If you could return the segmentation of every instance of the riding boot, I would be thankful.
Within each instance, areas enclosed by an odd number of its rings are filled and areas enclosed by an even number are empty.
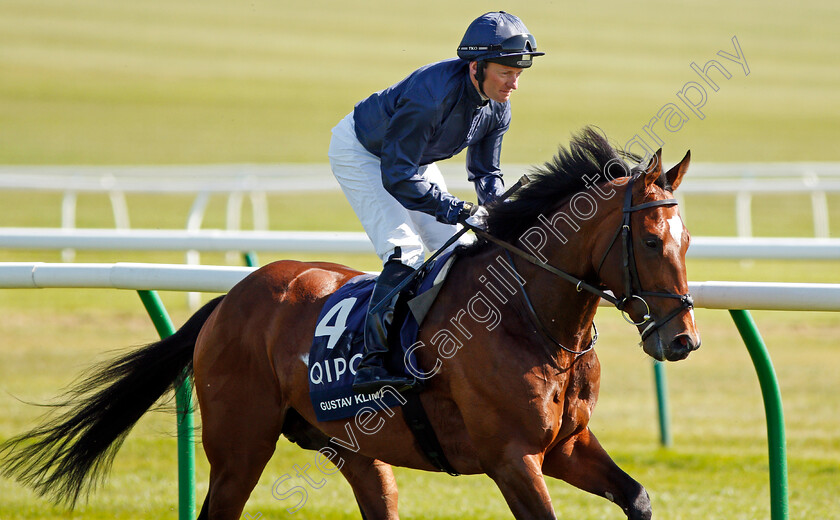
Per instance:
[[[373,393],[385,386],[391,386],[398,391],[407,390],[415,384],[415,380],[406,376],[390,374],[384,366],[389,347],[387,333],[393,320],[398,294],[394,296],[376,312],[372,312],[375,306],[381,301],[407,276],[413,272],[412,268],[402,263],[399,258],[399,253],[395,253],[385,264],[376,282],[370,302],[366,318],[364,334],[364,343],[365,353],[359,364],[354,380],[353,389],[356,393]]]

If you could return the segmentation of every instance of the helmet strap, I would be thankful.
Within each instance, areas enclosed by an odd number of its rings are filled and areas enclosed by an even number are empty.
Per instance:
[[[485,77],[485,70],[487,66],[487,61],[481,60],[476,63],[477,70],[474,76],[478,84],[479,93],[485,98],[489,97],[484,92],[483,84]]]

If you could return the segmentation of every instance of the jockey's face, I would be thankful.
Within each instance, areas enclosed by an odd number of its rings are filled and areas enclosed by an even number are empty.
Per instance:
[[[508,101],[513,90],[518,89],[518,79],[524,69],[507,66],[492,62],[488,62],[485,70],[483,87],[485,96],[495,101],[502,103]],[[472,62],[470,65],[471,76],[473,76],[473,82],[477,87],[477,82],[474,77],[477,70],[477,62]]]

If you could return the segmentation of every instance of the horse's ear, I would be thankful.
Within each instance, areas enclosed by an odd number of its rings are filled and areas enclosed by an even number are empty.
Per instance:
[[[687,171],[690,161],[690,149],[681,161],[666,173],[666,179],[671,187],[671,191],[675,191],[681,183],[684,176]]]
[[[645,176],[644,180],[645,188],[646,189],[653,185],[661,174],[662,173],[661,160],[662,149],[660,148],[653,156],[648,164],[645,168]]]

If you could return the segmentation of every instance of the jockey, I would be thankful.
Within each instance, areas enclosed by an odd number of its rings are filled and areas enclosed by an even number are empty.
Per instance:
[[[540,56],[534,39],[520,19],[505,11],[485,13],[470,24],[457,50],[458,57],[423,66],[401,81],[364,99],[333,129],[329,152],[331,169],[384,264],[376,283],[370,303],[370,310],[390,293],[399,283],[423,263],[424,247],[430,251],[438,249],[457,231],[459,221],[480,226],[487,211],[482,207],[503,193],[500,155],[502,139],[511,122],[509,98],[523,70],[531,66],[533,56]],[[383,365],[388,348],[386,331],[393,317],[395,298],[375,314],[368,313],[365,328],[365,354],[355,375],[354,390],[360,393],[373,392],[387,385],[403,391],[415,381],[403,376],[390,375]],[[479,206],[463,201],[449,193],[435,161],[451,157],[467,147],[466,163],[469,180],[474,182]]]

